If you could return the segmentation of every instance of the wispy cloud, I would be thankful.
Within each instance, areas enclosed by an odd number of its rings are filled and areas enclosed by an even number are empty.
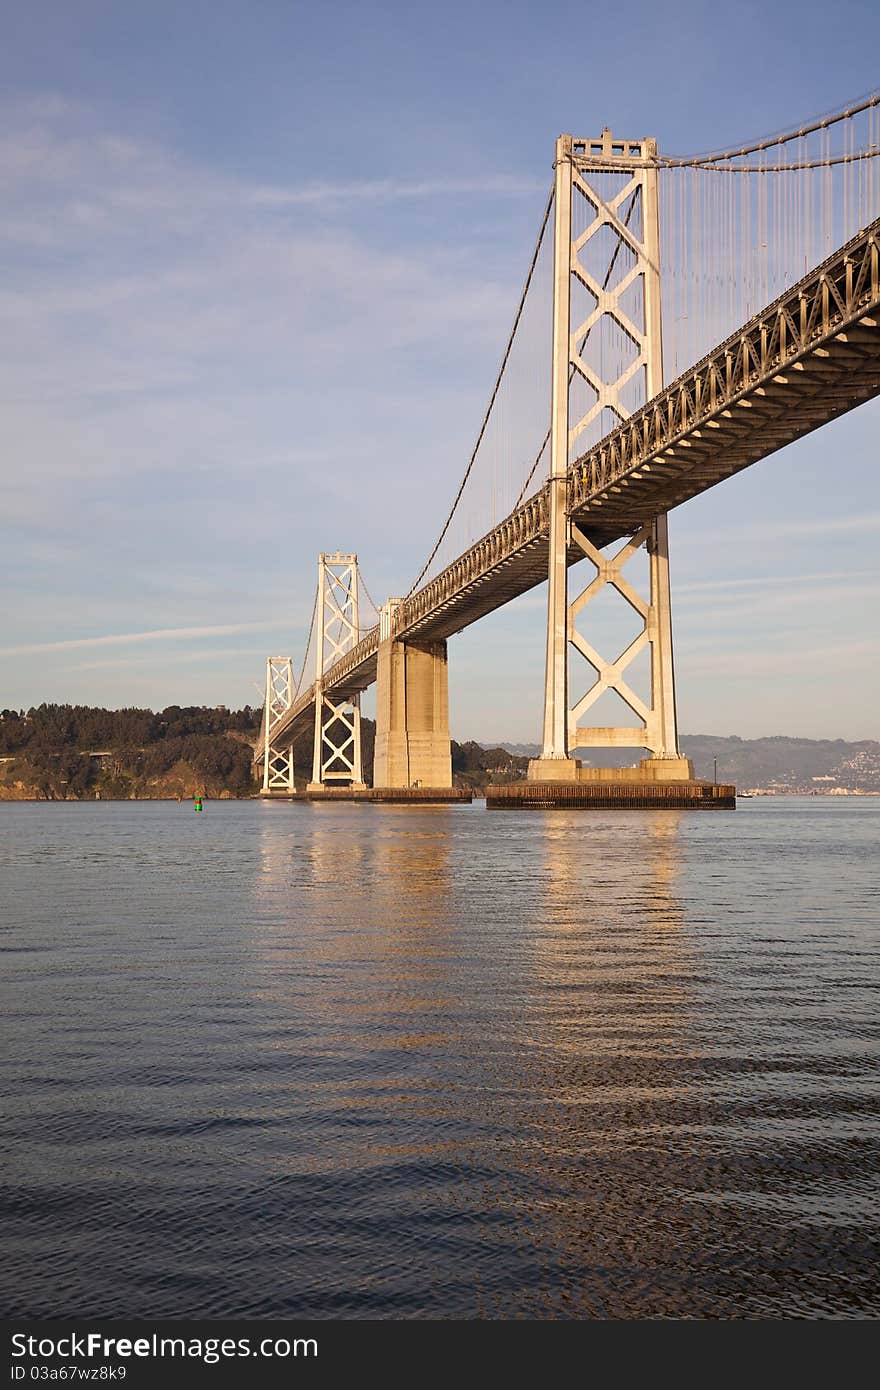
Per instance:
[[[323,206],[347,203],[379,203],[449,197],[532,196],[545,191],[547,184],[539,180],[499,174],[481,178],[443,179],[388,179],[365,181],[311,183],[300,187],[273,186],[254,189],[248,197],[252,205],[273,208],[293,206]]]
[[[265,653],[255,644],[248,647],[197,648],[182,652],[162,653],[162,665],[184,665],[192,663],[247,657],[251,666],[256,658],[265,657]],[[155,654],[148,657],[136,657],[118,656],[111,659],[73,663],[63,666],[62,670],[72,672],[100,670],[115,670],[155,665]]]
[[[862,602],[874,605],[880,597],[880,575],[874,574],[868,582],[848,577],[816,584],[791,586],[767,584],[759,593],[753,590],[743,594],[737,590],[698,594],[683,594],[680,607],[684,615],[707,615],[713,624],[723,622],[740,627],[746,619],[750,620],[749,632],[752,638],[757,629],[766,629],[768,619],[773,615],[787,615],[801,610],[807,612],[812,623],[820,609],[837,614]]]
[[[686,646],[679,645],[678,660],[679,675],[685,678],[699,676],[777,679],[784,676],[815,675],[830,663],[846,662],[849,671],[861,670],[864,664],[876,665],[880,652],[880,639],[871,638],[812,646],[792,644],[785,647],[775,646],[771,649],[719,650],[692,657]]]
[[[0,648],[0,656],[35,654],[84,648],[152,642],[173,641],[187,639],[195,640],[207,637],[261,631],[280,626],[276,620],[256,623],[200,626],[158,629],[146,631],[83,637],[58,641],[29,644]]]
[[[688,544],[693,547],[701,547],[716,552],[723,547],[734,547],[741,552],[745,546],[791,540],[830,539],[836,536],[880,534],[880,512],[867,511],[844,516],[804,518],[777,521],[744,519],[734,527],[715,526],[701,536],[691,536]],[[863,406],[862,410],[868,410],[870,406]]]
[[[501,253],[487,259],[484,248],[449,242],[447,218],[431,218],[437,232],[414,239],[384,233],[378,221],[368,236],[348,207],[455,196],[484,199],[493,217],[498,196],[532,197],[540,208],[542,183],[513,176],[322,181],[295,186],[265,185],[187,160],[179,152],[102,131],[81,111],[46,101],[19,110],[7,104],[0,144],[0,175],[5,187],[0,247],[12,271],[0,293],[2,394],[8,457],[17,460],[10,504],[17,518],[37,520],[58,511],[71,483],[217,465],[254,468],[267,456],[306,452],[305,468],[332,443],[337,459],[324,480],[361,473],[357,450],[342,439],[369,446],[371,428],[385,437],[373,454],[390,467],[412,420],[414,428],[449,392],[447,361],[485,353],[487,383],[509,320],[522,266],[508,285]],[[432,435],[421,443],[427,458],[440,442]]]
[[[880,574],[875,570],[819,571],[805,574],[750,576],[735,576],[722,579],[679,584],[675,585],[675,595],[756,588],[771,591],[779,587],[824,585],[830,582],[841,581],[851,582],[862,579],[880,579]]]
[[[871,512],[842,517],[838,517],[792,520],[765,527],[776,536],[821,536],[831,533],[880,533],[880,512]]]

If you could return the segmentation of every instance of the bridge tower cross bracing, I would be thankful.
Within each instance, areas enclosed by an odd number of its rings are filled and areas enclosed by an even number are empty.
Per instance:
[[[276,747],[273,741],[273,735],[282,719],[292,705],[295,693],[291,657],[269,657],[267,661],[263,737],[263,767],[262,794],[293,794],[295,790],[294,777],[294,759],[292,743],[283,748]]]
[[[323,688],[324,671],[354,647],[360,639],[359,610],[358,558],[356,554],[336,552],[319,554],[316,617],[315,717],[312,777],[308,790],[316,790],[333,783],[363,788],[361,744],[360,696],[333,698]]]
[[[555,165],[550,507],[544,720],[541,758],[531,762],[528,776],[534,780],[566,780],[577,776],[570,750],[579,747],[644,747],[656,758],[668,760],[671,775],[688,775],[678,752],[673,669],[667,522],[665,514],[641,529],[610,559],[595,547],[568,515],[568,469],[576,441],[607,412],[621,422],[630,414],[622,392],[641,373],[645,401],[661,390],[663,382],[660,290],[660,260],[656,141],[618,141],[606,128],[599,140],[578,140],[566,134],[557,140]],[[584,639],[577,626],[578,615],[609,583],[640,617],[643,629],[616,660],[607,661]],[[631,344],[631,358],[611,380],[584,357],[584,348],[593,332],[601,333],[604,319]],[[642,723],[634,728],[585,728],[578,721],[607,689],[616,692]],[[597,680],[572,709],[569,704],[569,650],[572,646],[595,668]],[[647,645],[651,649],[650,706],[646,705],[625,680],[624,671]],[[572,602],[568,601],[568,562],[573,546],[594,564],[597,575]],[[643,544],[649,555],[649,593],[646,600],[623,576],[622,567]],[[605,279],[587,267],[584,250],[602,229],[613,252]],[[581,323],[572,323],[572,285],[578,284],[594,304]],[[584,412],[572,411],[572,383],[578,377],[594,395]],[[588,225],[578,234],[573,216],[575,200]],[[628,263],[614,280],[611,275],[621,249]]]

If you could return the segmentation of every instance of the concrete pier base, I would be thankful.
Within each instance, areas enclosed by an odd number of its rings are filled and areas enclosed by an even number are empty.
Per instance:
[[[309,782],[306,787],[306,793],[310,795],[328,790],[345,794],[351,791],[356,792],[366,790],[366,783],[360,782],[333,785],[333,783]]]
[[[303,792],[292,793],[276,792],[261,793],[266,799],[291,801],[307,803],[340,802],[371,804],[388,804],[418,806],[423,805],[470,804],[473,798],[471,791],[450,787],[352,787],[325,787],[318,784],[317,788],[309,787]]]
[[[527,781],[537,783],[575,782],[581,769],[581,762],[570,758],[536,758],[529,761],[527,772]]]
[[[452,789],[452,774],[448,711],[448,671],[446,642],[408,643],[387,638],[380,643],[378,651],[376,700],[376,735],[374,759],[374,784],[376,788]]]
[[[695,781],[692,760],[679,756],[642,758],[638,767],[626,768],[602,768],[584,767],[581,761],[569,758],[561,759],[538,758],[530,760],[527,773],[527,781],[538,783],[643,783]]]
[[[736,786],[695,780],[646,779],[639,769],[583,769],[610,775],[566,781],[527,781],[487,789],[486,804],[488,809],[518,809],[555,808],[679,810],[723,809],[733,810],[736,806]],[[635,774],[627,779],[621,773]]]

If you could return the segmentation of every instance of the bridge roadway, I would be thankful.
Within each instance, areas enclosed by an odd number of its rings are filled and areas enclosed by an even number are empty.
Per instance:
[[[595,546],[603,546],[635,532],[640,526],[880,393],[880,218],[767,307],[571,465],[568,472],[568,512]],[[447,638],[546,579],[549,519],[546,485],[461,556],[399,606],[392,619],[393,637],[427,641]],[[324,689],[336,699],[363,691],[377,678],[378,626],[324,673]],[[280,748],[311,729],[314,685],[302,690],[272,737]],[[571,546],[569,565],[584,557],[579,547]]]

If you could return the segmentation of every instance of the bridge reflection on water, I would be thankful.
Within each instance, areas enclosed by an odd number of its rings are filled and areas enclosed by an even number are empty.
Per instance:
[[[536,812],[495,822],[479,810],[269,806],[262,824],[263,871],[255,890],[284,914],[261,943],[273,965],[263,980],[276,1015],[292,1029],[291,1088],[311,1095],[277,1171],[321,1176],[336,1193],[333,1232],[315,1231],[316,1247],[340,1261],[330,1282],[344,1285],[348,1308],[446,1316],[721,1316],[864,1309],[874,1301],[867,1265],[851,1243],[845,1206],[834,1194],[845,1168],[847,1200],[866,1201],[866,1178],[833,1133],[862,1132],[857,1085],[835,1054],[847,1030],[825,1006],[820,1033],[800,1029],[796,989],[787,990],[786,973],[803,974],[813,949],[809,924],[789,924],[771,947],[776,846],[752,841],[753,865],[723,863],[728,832],[717,824],[694,827],[680,813]],[[834,1072],[833,1096],[816,1094],[815,1077]],[[861,988],[848,965],[845,989]]]

